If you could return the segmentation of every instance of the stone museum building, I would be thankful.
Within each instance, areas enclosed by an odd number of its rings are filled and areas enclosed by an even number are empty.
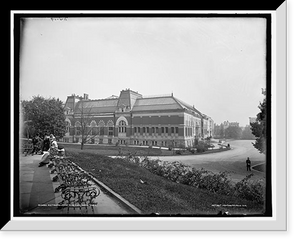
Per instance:
[[[81,138],[82,130],[81,123],[88,124],[85,132],[90,139],[88,143],[103,144],[138,145],[151,146],[176,147],[193,146],[196,139],[203,139],[213,136],[213,120],[209,117],[198,110],[193,106],[189,105],[170,94],[171,95],[144,97],[143,95],[129,89],[126,89],[121,91],[119,96],[113,96],[103,99],[89,99],[87,94],[81,97],[74,94],[67,97],[64,108],[66,116],[67,132],[63,139],[66,142],[72,142],[76,143],[81,142]]]

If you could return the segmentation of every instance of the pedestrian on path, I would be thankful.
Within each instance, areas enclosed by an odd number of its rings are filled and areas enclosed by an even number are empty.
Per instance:
[[[246,161],[246,165],[247,171],[251,171],[251,162],[249,158],[249,156]]]

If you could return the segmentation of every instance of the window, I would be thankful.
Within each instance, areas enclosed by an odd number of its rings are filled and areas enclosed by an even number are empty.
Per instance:
[[[165,132],[167,135],[168,131],[168,127],[165,127]]]
[[[171,127],[171,133],[174,133],[174,127]]]
[[[122,120],[122,121],[119,122],[119,131],[118,129],[119,133],[126,133],[126,122]]]
[[[139,126],[138,128],[138,133],[142,132],[141,131],[141,128]]]
[[[147,132],[146,131],[146,127],[143,127],[143,133]]]
[[[175,127],[175,133],[178,134],[179,132],[178,133],[179,129],[178,127]]]
[[[156,133],[155,132],[155,127],[152,127],[152,134]]]
[[[107,124],[108,128],[108,136],[113,136],[114,134],[113,129],[114,131],[113,122],[111,120],[110,121],[109,120]]]
[[[137,127],[134,127],[134,133],[137,133]]]
[[[108,127],[108,134],[109,136],[113,136],[113,127]]]
[[[161,133],[164,133],[164,127],[161,127]]]
[[[91,131],[92,136],[93,135],[97,135],[97,126],[96,128],[97,125],[95,121],[94,120],[90,123]]]
[[[105,125],[104,121],[101,120],[99,123],[99,132],[100,136],[103,135],[104,135],[104,129]]]
[[[146,133],[149,133],[149,127],[146,127]]]
[[[156,133],[159,133],[159,129],[160,128],[156,127]]]

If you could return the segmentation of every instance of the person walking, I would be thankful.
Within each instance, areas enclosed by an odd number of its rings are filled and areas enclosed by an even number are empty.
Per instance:
[[[249,158],[249,156],[246,161],[246,165],[247,171],[251,171],[251,162]]]

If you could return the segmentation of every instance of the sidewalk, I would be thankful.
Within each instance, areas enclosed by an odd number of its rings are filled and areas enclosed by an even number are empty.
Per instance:
[[[42,155],[29,155],[27,156],[20,156],[20,173],[19,177],[20,201],[20,213],[32,215],[32,214],[55,215],[67,215],[66,208],[61,209],[57,209],[58,203],[62,200],[61,196],[61,192],[54,193],[54,189],[58,186],[58,182],[52,182],[52,179],[56,174],[50,174],[50,170],[47,166],[39,167],[38,166]],[[106,194],[101,190],[99,195],[96,199],[97,204],[94,208],[94,214],[108,214],[112,215],[117,214],[117,215],[124,214],[132,214],[114,198]],[[68,213],[73,214],[82,214],[79,209],[72,210]],[[89,209],[88,215],[93,213]]]

